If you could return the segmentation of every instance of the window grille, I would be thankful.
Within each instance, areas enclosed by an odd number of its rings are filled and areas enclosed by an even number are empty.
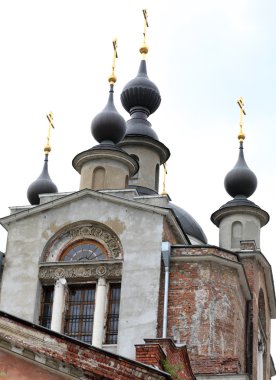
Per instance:
[[[117,342],[118,333],[119,311],[120,302],[121,288],[121,284],[110,284],[109,294],[108,311],[106,325],[106,344],[116,344]]]
[[[41,305],[41,312],[39,320],[40,325],[42,326],[50,329],[51,325],[52,311],[53,301],[54,287],[52,286],[48,286],[43,288],[42,302]]]
[[[94,314],[95,304],[95,284],[90,286],[73,286],[69,288],[68,305],[67,312],[65,320],[65,334],[71,337],[82,341],[91,345],[92,341],[92,335]]]
[[[78,242],[70,246],[61,257],[61,261],[69,262],[74,261],[83,261],[98,260],[102,260],[106,259],[105,250],[103,246],[96,242],[91,240],[92,241],[86,241]]]

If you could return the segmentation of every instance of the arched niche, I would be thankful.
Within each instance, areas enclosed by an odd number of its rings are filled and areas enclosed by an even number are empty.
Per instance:
[[[231,230],[231,248],[240,248],[242,238],[243,234],[243,226],[241,222],[240,221],[236,221],[232,223]]]
[[[101,167],[96,167],[93,172],[92,175],[92,189],[95,190],[104,189],[106,172],[105,168]]]

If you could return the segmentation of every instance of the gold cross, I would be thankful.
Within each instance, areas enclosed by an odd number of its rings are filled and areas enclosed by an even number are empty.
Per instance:
[[[240,131],[238,135],[238,138],[240,142],[243,142],[245,138],[245,135],[243,131],[243,115],[246,115],[246,111],[245,113],[243,98],[241,96],[240,98],[237,102],[238,106],[239,104],[240,112]]]
[[[116,58],[118,58],[117,47],[117,40],[116,38],[112,41],[113,47],[113,57],[112,68],[112,72],[108,79],[109,83],[112,85],[114,85],[117,79],[115,73]]]
[[[53,115],[51,111],[50,113],[46,115],[47,118],[49,122],[48,133],[47,137],[47,141],[46,145],[44,149],[45,154],[48,155],[50,153],[51,149],[50,144],[50,140],[51,128],[54,128],[53,119]]]
[[[142,45],[140,49],[140,53],[142,54],[144,59],[145,59],[145,57],[148,52],[148,46],[146,44],[146,36],[147,28],[149,27],[148,20],[148,16],[146,8],[141,11],[143,12],[144,20],[144,28],[143,37],[143,41]]]

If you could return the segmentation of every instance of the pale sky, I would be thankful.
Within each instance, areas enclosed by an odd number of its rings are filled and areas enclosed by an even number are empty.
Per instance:
[[[2,182],[1,186],[0,217],[9,215],[9,206],[28,204],[26,193],[28,186],[41,173],[44,156],[43,152],[48,128],[46,113],[53,111],[55,128],[52,132],[49,171],[60,192],[77,191],[79,186],[79,174],[72,168],[71,161],[76,154],[95,145],[90,132],[91,119],[105,107],[108,93],[108,77],[111,71],[112,57],[112,38],[118,37],[117,83],[115,89],[115,103],[119,112],[128,120],[128,115],[120,105],[120,94],[125,84],[136,75],[140,61],[139,48],[142,41],[143,23],[142,9],[146,7],[149,15],[148,44],[150,49],[147,59],[149,77],[158,85],[162,98],[160,108],[149,119],[160,139],[172,152],[168,163],[167,190],[173,202],[187,210],[202,226],[210,244],[218,245],[218,230],[210,220],[210,215],[230,199],[223,186],[224,176],[236,163],[238,153],[239,111],[236,100],[243,95],[247,114],[244,121],[246,162],[258,177],[258,188],[250,199],[270,214],[272,220],[262,229],[261,249],[276,271],[274,235],[276,229],[275,174],[276,153],[274,148],[276,119],[276,51],[276,4],[275,0],[176,0],[172,1],[148,0],[104,0],[98,1],[78,0],[0,0],[0,117],[2,132],[0,155]],[[276,324],[274,320],[272,354],[276,361]],[[5,233],[0,233],[0,250],[5,251]]]

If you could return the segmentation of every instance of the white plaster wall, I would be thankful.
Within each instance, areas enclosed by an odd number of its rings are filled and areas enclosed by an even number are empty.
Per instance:
[[[124,150],[129,154],[133,154],[139,157],[139,165],[140,169],[139,169],[137,179],[130,179],[129,184],[133,185],[137,185],[147,187],[152,189],[156,189],[155,188],[156,164],[160,164],[160,158],[157,152],[152,149],[150,149],[146,146],[139,146],[139,149],[136,144],[132,146],[131,143],[123,146]]]
[[[144,338],[156,338],[157,319],[161,257],[162,231],[162,216],[155,214],[135,213],[130,209],[130,222],[131,234],[126,232],[122,238],[123,244],[126,248],[123,270],[119,327],[118,346],[117,353],[135,359],[135,344],[144,343]]]
[[[88,195],[70,203],[61,205],[12,223],[9,231],[5,265],[4,269],[0,308],[4,311],[30,321],[37,323],[35,316],[39,314],[37,300],[40,287],[38,279],[38,265],[44,248],[48,240],[58,231],[66,225],[82,220],[96,221],[107,225],[117,234],[121,241],[124,253],[124,258],[122,280],[122,294],[120,310],[119,333],[117,353],[134,359],[134,344],[143,342],[143,338],[154,338],[156,334],[160,270],[163,216],[151,211],[142,210],[123,204],[116,203]]]
[[[241,214],[229,215],[231,216],[224,217],[220,223],[219,230],[219,246],[223,248],[231,250],[232,224],[237,221],[241,222],[243,229],[242,236],[241,240],[255,240],[257,248],[260,248],[260,230],[261,228],[259,219],[255,215]]]
[[[14,223],[10,228],[8,236],[6,254],[2,280],[1,297],[0,308],[1,310],[17,316],[23,319],[33,322],[34,318],[38,284],[37,280],[38,276],[38,264],[41,252],[44,246],[45,242],[40,233],[43,223],[43,218],[29,217],[30,218]]]

